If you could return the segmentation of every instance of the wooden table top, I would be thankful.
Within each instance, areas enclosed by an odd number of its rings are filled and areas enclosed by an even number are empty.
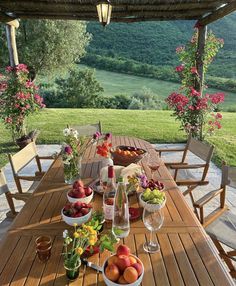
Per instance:
[[[164,208],[164,225],[156,234],[161,247],[161,252],[151,255],[144,252],[142,245],[148,238],[148,232],[141,220],[132,222],[130,235],[122,241],[129,246],[132,252],[144,262],[145,272],[142,285],[235,285],[217,254],[215,248],[185,201],[170,174],[150,143],[139,139],[117,136],[112,139],[114,145],[127,145],[144,148],[159,160],[160,168],[156,177],[164,183],[167,197],[167,202]],[[61,219],[61,210],[67,201],[66,194],[68,187],[64,182],[63,167],[59,157],[52,165],[43,178],[39,186],[18,215],[0,246],[0,285],[97,285],[104,285],[102,275],[82,265],[79,279],[68,284],[63,266],[62,251],[62,230],[70,228]],[[49,234],[53,240],[52,256],[46,264],[40,263],[35,254],[34,240],[38,235]],[[100,160],[95,155],[95,146],[91,146],[85,153],[83,164],[83,177],[93,179],[99,176]],[[96,254],[89,260],[101,265],[106,257],[110,255],[107,251],[102,254]],[[101,209],[102,197],[96,194],[93,201],[93,209]],[[138,207],[138,196],[134,195],[129,197],[130,206]],[[150,172],[146,164],[146,157],[140,162],[148,177]]]

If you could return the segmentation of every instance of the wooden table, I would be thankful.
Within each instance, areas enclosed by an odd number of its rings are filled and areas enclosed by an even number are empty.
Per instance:
[[[66,280],[62,256],[62,231],[69,228],[61,219],[60,211],[66,202],[66,191],[69,187],[64,182],[63,167],[59,157],[45,175],[37,189],[16,218],[0,247],[0,285],[85,285],[104,285],[102,275],[89,268],[82,266],[79,279],[70,283]],[[146,286],[161,285],[235,285],[217,254],[217,251],[190,209],[165,166],[149,143],[139,139],[118,136],[113,138],[113,145],[129,145],[143,148],[152,153],[157,159],[160,165],[158,177],[165,185],[167,198],[167,203],[164,209],[165,220],[162,229],[156,234],[161,247],[161,252],[150,255],[144,252],[142,245],[148,238],[148,232],[141,220],[131,223],[131,233],[123,242],[130,247],[132,252],[137,255],[143,261],[145,268],[145,273],[142,285]],[[37,235],[47,234],[51,236],[53,240],[52,257],[46,264],[40,263],[35,254],[34,241]],[[95,147],[93,146],[86,151],[83,166],[83,177],[88,178],[95,178],[99,175],[100,161],[95,155]],[[102,255],[98,254],[91,257],[91,261],[101,265],[109,253],[105,251]],[[94,209],[101,209],[102,197],[96,194],[93,204]],[[137,196],[131,196],[129,200],[131,206],[138,206]],[[146,164],[145,157],[141,163],[147,175],[151,176]]]

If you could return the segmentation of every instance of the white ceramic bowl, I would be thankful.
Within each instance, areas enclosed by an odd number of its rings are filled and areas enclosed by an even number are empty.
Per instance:
[[[166,202],[166,197],[165,195],[165,199],[162,204],[152,204],[145,202],[142,198],[142,192],[139,197],[139,202],[142,207],[150,211],[154,211],[162,209],[165,206]]]
[[[108,279],[105,274],[105,269],[108,263],[108,260],[111,256],[104,262],[103,266],[102,271],[104,281],[107,286],[120,286],[121,284],[116,283]],[[122,286],[139,286],[141,283],[143,278],[144,272],[144,266],[142,262],[137,256],[133,255],[130,256],[132,256],[138,260],[142,266],[143,271],[142,273],[136,281],[132,283],[128,284],[122,284]]]
[[[94,191],[92,189],[92,194],[89,196],[87,196],[83,198],[74,198],[70,196],[69,197],[69,193],[70,191],[67,192],[67,198],[69,202],[74,203],[78,201],[82,203],[84,203],[89,204],[92,200],[94,195]]]
[[[63,210],[62,208],[61,215],[66,224],[73,226],[75,222],[76,223],[78,224],[76,225],[82,225],[82,224],[87,222],[90,218],[92,213],[92,207],[90,211],[88,214],[81,217],[75,217],[77,218],[71,217],[67,217],[69,216],[64,215]]]

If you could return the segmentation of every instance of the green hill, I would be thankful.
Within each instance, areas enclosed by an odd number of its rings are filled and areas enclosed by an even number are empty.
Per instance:
[[[187,40],[191,37],[193,30],[194,22],[190,21],[175,21],[165,22],[143,22],[130,24],[122,23],[112,23],[105,29],[98,23],[90,22],[87,26],[87,30],[91,33],[93,37],[88,49],[88,54],[94,54],[114,58],[131,59],[143,63],[159,66],[172,66],[177,64],[177,58],[175,54],[175,48],[180,45],[185,44]],[[235,50],[236,44],[236,12],[209,26],[217,35],[225,40],[224,48],[222,49],[209,72],[212,75],[222,77],[236,78],[236,54]]]

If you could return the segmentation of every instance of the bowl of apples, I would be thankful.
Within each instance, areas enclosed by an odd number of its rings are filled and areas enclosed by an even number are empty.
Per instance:
[[[117,249],[116,254],[111,256],[104,262],[103,269],[103,278],[106,285],[111,286],[117,286],[121,285],[132,286],[137,286],[141,284],[143,278],[144,272],[144,268],[143,264],[140,259],[136,256],[131,254],[129,248],[125,245],[119,245]]]
[[[76,180],[73,185],[72,190],[68,191],[67,196],[68,201],[72,203],[79,201],[83,203],[89,204],[91,201],[93,197],[94,193],[91,187],[87,186],[88,187],[85,187],[82,180]]]
[[[61,215],[66,224],[73,226],[76,222],[77,225],[82,225],[82,224],[87,222],[90,218],[92,213],[92,208],[91,204],[84,203],[79,201],[78,201],[74,203],[67,203],[64,207],[61,212]]]
[[[126,146],[122,145],[121,146],[117,146],[117,147],[111,150],[112,158],[113,156],[114,165],[128,166],[129,165],[133,163],[137,163],[144,157],[147,152],[143,149],[130,146]]]

